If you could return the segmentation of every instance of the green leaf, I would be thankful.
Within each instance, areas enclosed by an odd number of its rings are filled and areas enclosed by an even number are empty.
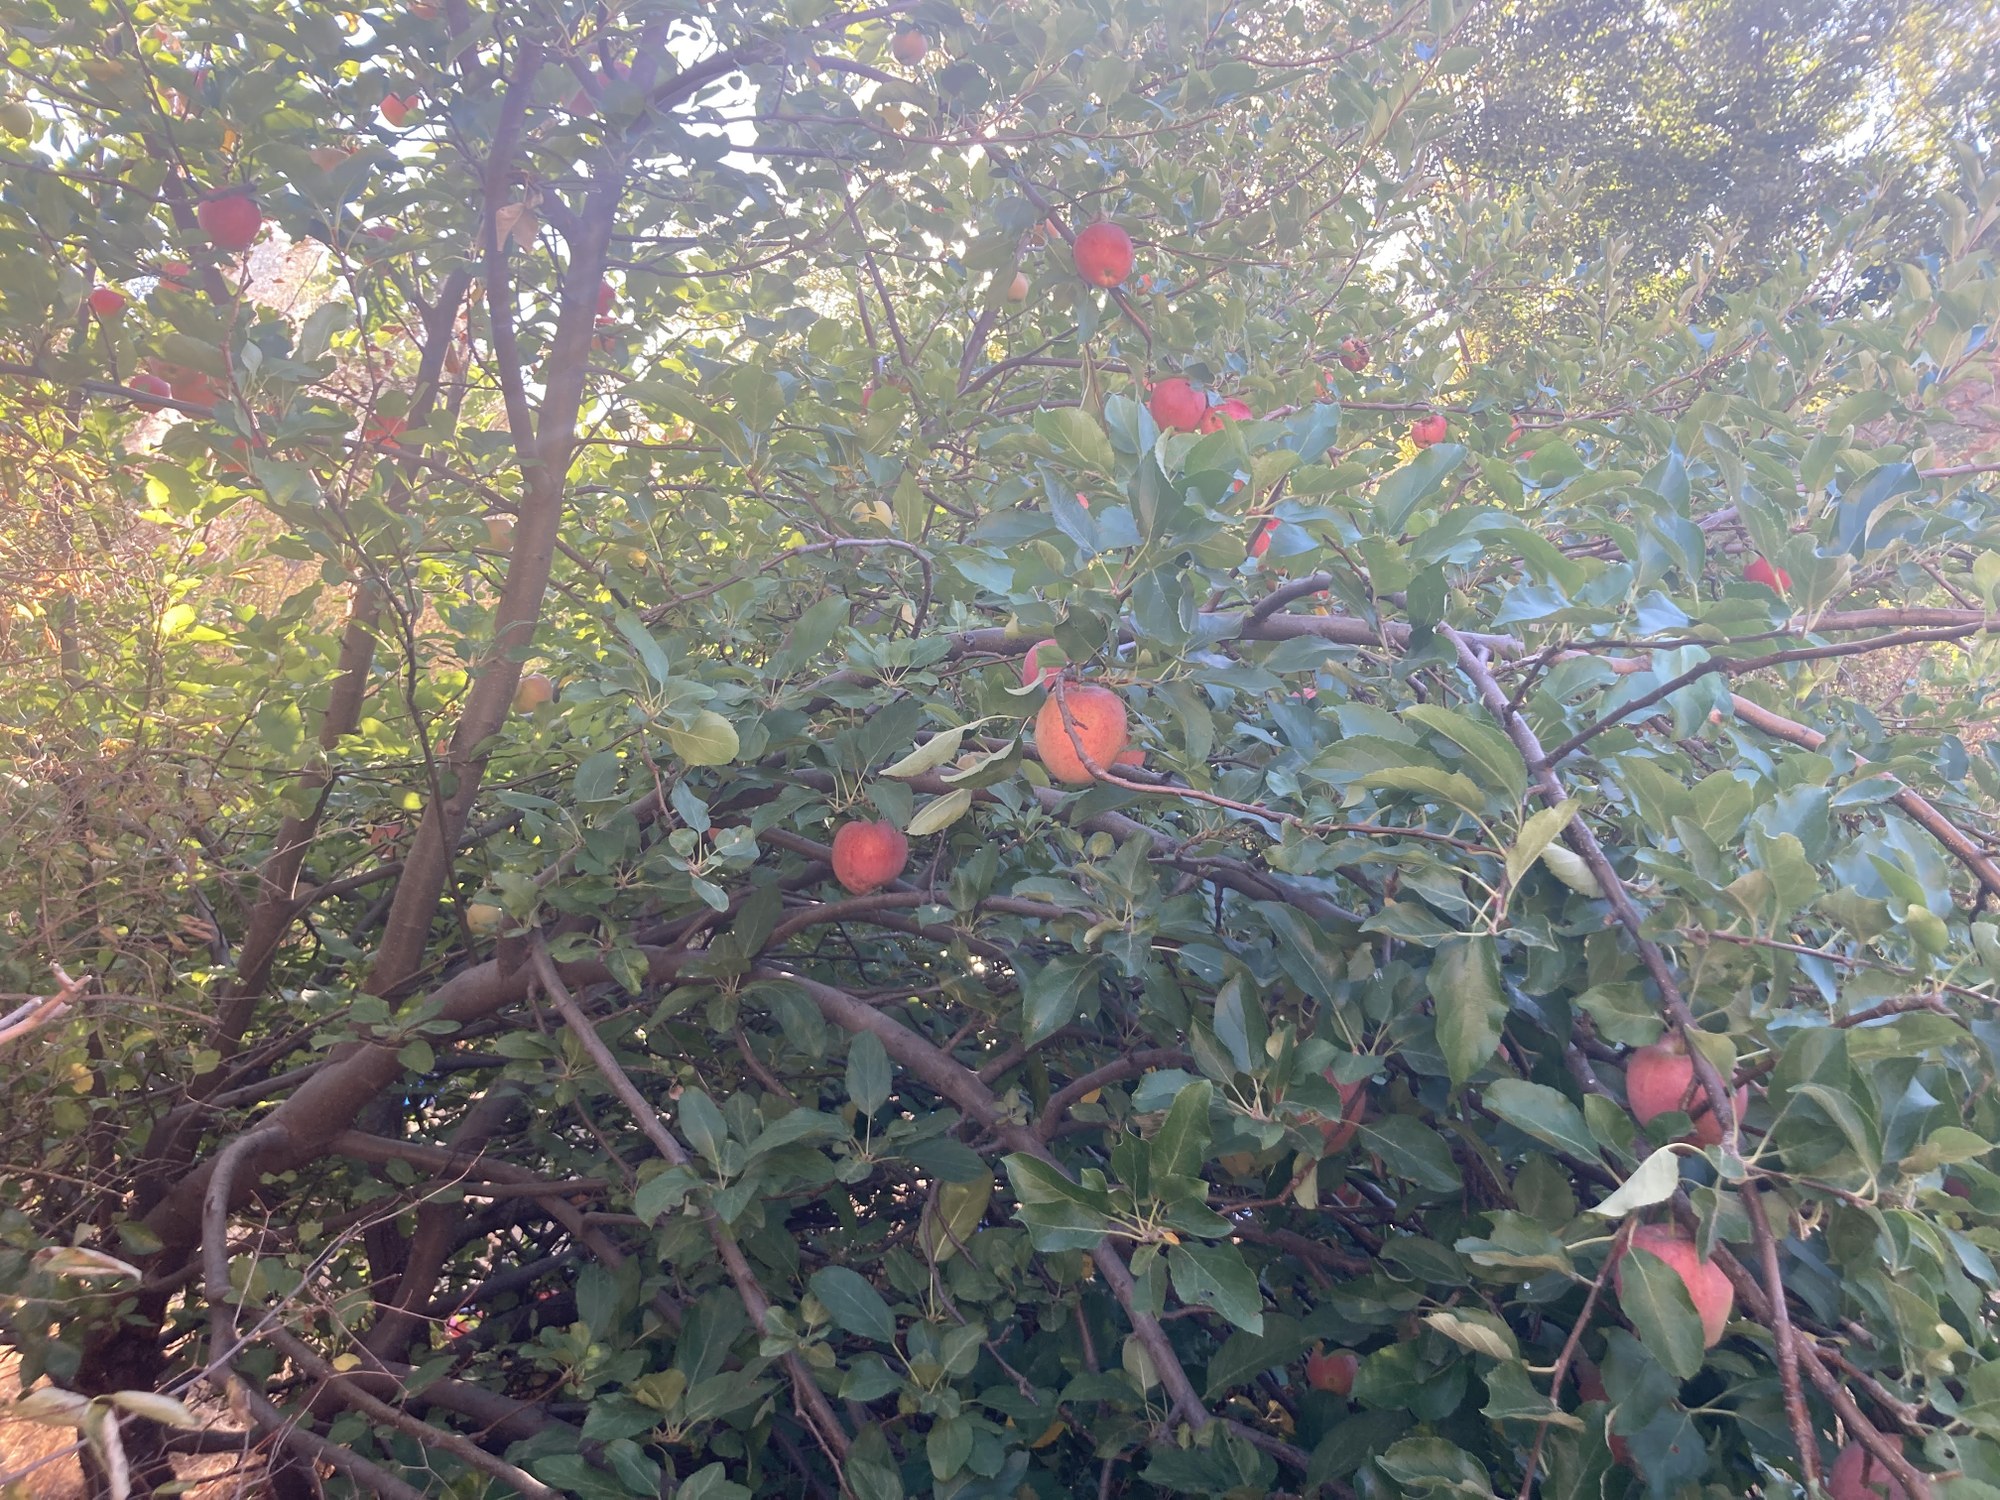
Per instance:
[[[862,1115],[873,1116],[887,1101],[892,1087],[891,1066],[884,1045],[873,1032],[863,1031],[849,1045],[846,1074],[846,1094]]]
[[[1438,1038],[1454,1085],[1465,1083],[1493,1057],[1509,1006],[1502,986],[1495,942],[1490,935],[1475,934],[1448,941],[1439,947],[1428,972],[1427,984],[1435,1006]]]
[[[1453,741],[1480,771],[1489,786],[1518,802],[1527,791],[1527,768],[1517,748],[1499,727],[1462,712],[1430,704],[1415,704],[1404,709],[1401,716]]]
[[[1177,1095],[1164,1122],[1149,1143],[1150,1172],[1154,1179],[1197,1177],[1207,1154],[1210,1140],[1209,1114],[1212,1097],[1212,1085],[1205,1079],[1198,1079],[1184,1086]]]
[[[1037,1158],[1017,1153],[1004,1158],[1002,1164],[1019,1207],[1019,1217],[1029,1228],[1031,1242],[1044,1251],[1093,1248],[1110,1226],[1111,1203],[1108,1195],[1074,1184],[1056,1168]]]
[[[1623,1183],[1590,1211],[1602,1217],[1615,1219],[1670,1198],[1680,1184],[1679,1156],[1673,1147],[1663,1147],[1651,1153]]]
[[[1363,1149],[1379,1157],[1388,1171],[1421,1187],[1435,1191],[1454,1191],[1462,1186],[1461,1175],[1445,1139],[1424,1122],[1407,1115],[1387,1115],[1361,1123],[1356,1136]]]
[[[910,819],[905,831],[911,837],[923,837],[936,833],[953,824],[968,811],[972,803],[972,789],[959,787],[932,799]]]
[[[1577,1106],[1557,1089],[1514,1078],[1501,1078],[1486,1087],[1482,1097],[1487,1108],[1518,1129],[1563,1152],[1587,1162],[1595,1161],[1597,1147]]]
[[[954,759],[958,755],[966,730],[961,727],[935,734],[927,741],[882,771],[883,776],[904,778],[922,775]]]
[[[895,1320],[884,1298],[866,1278],[845,1266],[828,1266],[814,1273],[808,1282],[813,1295],[826,1309],[833,1322],[848,1333],[882,1343],[893,1344],[896,1330]]]
[[[1244,1261],[1240,1250],[1232,1245],[1195,1246],[1179,1245],[1169,1248],[1167,1258],[1174,1292],[1186,1303],[1210,1306],[1237,1327],[1251,1334],[1263,1333],[1262,1300],[1256,1277]]]
[[[1377,531],[1390,537],[1399,534],[1410,516],[1464,460],[1467,450],[1462,444],[1446,442],[1437,444],[1420,452],[1413,460],[1385,477],[1378,487],[1375,499],[1375,518]]]
[[[687,1088],[679,1100],[679,1118],[684,1133],[695,1148],[713,1167],[720,1168],[727,1140],[727,1128],[722,1115],[706,1092],[698,1088]]]
[[[1033,1046],[1052,1035],[1081,1014],[1089,1001],[1093,1010],[1103,960],[1095,956],[1065,955],[1038,967],[1024,968],[1021,977],[1025,1045]]]
[[[1620,1305],[1645,1348],[1678,1379],[1689,1379],[1701,1369],[1705,1356],[1704,1330],[1680,1275],[1661,1258],[1638,1246],[1629,1247],[1619,1267],[1618,1293]]]
[[[614,618],[614,625],[620,635],[631,645],[646,671],[656,684],[664,686],[670,682],[672,676],[670,663],[664,651],[640,618],[629,610],[621,610]]]
[[[1404,793],[1426,800],[1452,805],[1482,817],[1489,811],[1489,799],[1476,782],[1462,773],[1443,771],[1428,766],[1404,766],[1373,771],[1356,779],[1355,785],[1367,789],[1381,789]]]
[[[1581,801],[1571,798],[1553,806],[1540,809],[1524,822],[1513,846],[1507,853],[1506,862],[1509,883],[1518,885],[1525,874],[1566,827],[1581,806]]]
[[[691,766],[712,766],[728,764],[736,759],[740,748],[740,741],[736,730],[729,720],[713,710],[703,709],[696,711],[685,726],[666,725],[665,733],[669,743],[679,757]]]

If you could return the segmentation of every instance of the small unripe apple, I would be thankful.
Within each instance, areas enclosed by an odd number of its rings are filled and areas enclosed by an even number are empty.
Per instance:
[[[123,312],[129,304],[129,298],[116,288],[108,286],[98,286],[89,293],[87,301],[91,311],[100,317],[109,318]]]
[[[523,676],[519,681],[512,705],[516,713],[529,713],[552,700],[554,695],[554,682],[548,675],[539,673],[531,673]]]
[[[514,534],[514,523],[511,519],[501,516],[489,516],[484,519],[484,523],[489,545],[494,551],[507,552],[511,550]]]
[[[1073,247],[1074,262],[1079,275],[1093,285],[1104,288],[1114,287],[1122,283],[1132,270],[1135,259],[1133,243],[1128,233],[1121,227],[1107,220],[1089,225],[1077,234]]]
[[[1207,412],[1207,403],[1202,393],[1183,377],[1170,377],[1153,385],[1149,397],[1148,408],[1156,423],[1163,430],[1194,431],[1199,427]]]
[[[36,122],[34,114],[28,105],[18,100],[13,100],[0,105],[0,130],[16,139],[27,140],[36,132]]]
[[[1914,1497],[1893,1477],[1885,1466],[1858,1442],[1851,1442],[1842,1448],[1826,1476],[1826,1492],[1830,1500],[1929,1500],[1929,1487],[1925,1484]]]
[[[253,243],[263,225],[263,215],[255,197],[245,190],[223,192],[204,199],[196,208],[197,224],[217,248],[226,251],[241,251]]]
[[[908,861],[908,841],[903,832],[888,821],[851,821],[838,828],[832,843],[832,866],[836,881],[851,894],[863,895],[883,887],[901,876]]]
[[[1009,301],[1018,304],[1026,300],[1030,287],[1029,280],[1023,271],[1016,271],[1008,285],[1006,296]]]
[[[1662,1224],[1640,1225],[1631,1236],[1630,1249],[1650,1252],[1673,1269],[1685,1285],[1703,1328],[1705,1347],[1713,1348],[1723,1337],[1734,1306],[1734,1288],[1725,1272],[1711,1261],[1699,1257],[1694,1241],[1674,1226]],[[1613,1278],[1621,1300],[1626,1262],[1622,1257]]]
[[[1754,558],[1743,570],[1743,576],[1746,581],[1763,585],[1782,595],[1788,595],[1793,584],[1787,571],[1774,566],[1767,558],[1760,555]]]
[[[1042,763],[1053,779],[1068,785],[1086,785],[1096,779],[1076,747],[1079,743],[1098,767],[1109,767],[1129,743],[1129,721],[1124,701],[1114,692],[1099,685],[1070,685],[1063,694],[1074,728],[1074,739],[1062,713],[1063,705],[1052,692],[1035,718],[1035,746]]]
[[[1337,1350],[1329,1353],[1316,1351],[1307,1358],[1305,1369],[1307,1383],[1314,1389],[1329,1392],[1343,1399],[1350,1398],[1359,1364],[1359,1356],[1349,1350]]]
[[[1200,422],[1199,431],[1206,434],[1222,430],[1226,422],[1241,422],[1253,419],[1254,413],[1247,403],[1232,397],[1223,400],[1208,409]]]
[[[467,926],[476,936],[489,936],[499,931],[505,920],[505,913],[503,907],[491,902],[475,901],[467,905],[465,912]]]
[[[1632,1113],[1642,1125],[1669,1111],[1685,1111],[1693,1121],[1693,1130],[1683,1139],[1707,1147],[1721,1144],[1722,1128],[1709,1103],[1705,1091],[1696,1081],[1693,1062],[1682,1039],[1677,1035],[1650,1046],[1636,1049],[1626,1063],[1626,1093]],[[1748,1085],[1737,1088],[1731,1103],[1738,1122],[1748,1104]]]
[[[1433,413],[1410,424],[1409,435],[1414,445],[1420,449],[1429,447],[1444,440],[1448,431],[1448,420],[1443,413]]]
[[[890,50],[895,60],[905,67],[914,68],[923,61],[929,50],[928,39],[920,29],[906,26],[898,30],[891,41]]]
[[[1338,352],[1338,360],[1349,372],[1358,373],[1365,370],[1370,362],[1371,350],[1366,341],[1358,337],[1350,336],[1341,341]]]
[[[167,381],[152,373],[143,372],[133,375],[126,387],[138,397],[172,398],[172,388]]]

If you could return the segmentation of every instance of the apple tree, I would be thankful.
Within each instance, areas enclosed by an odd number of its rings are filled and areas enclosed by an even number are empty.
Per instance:
[[[4,0],[0,167],[0,408],[8,813],[0,832],[0,1043],[12,1075],[0,1193],[0,1281],[29,1416],[72,1429],[91,1484],[113,1496],[173,1483],[181,1453],[239,1450],[271,1494],[618,1496],[1667,1496],[2000,1494],[2000,1175],[1995,1175],[2000,751],[1989,726],[2000,556],[1994,472],[1953,415],[1990,370],[2000,180],[1967,148],[1947,189],[1826,211],[1754,272],[1552,255],[1577,201],[1541,180],[1467,188],[1446,148],[1476,64],[1465,3],[864,5],[665,0],[634,7]]]

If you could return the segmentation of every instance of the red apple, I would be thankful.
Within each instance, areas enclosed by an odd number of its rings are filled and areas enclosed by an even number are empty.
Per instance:
[[[906,67],[914,68],[922,62],[929,50],[928,39],[920,29],[906,26],[897,31],[890,44],[891,54],[898,63]]]
[[[381,101],[378,110],[383,121],[393,129],[401,129],[410,114],[421,107],[422,100],[420,94],[413,92],[405,96],[390,94]]]
[[[1024,272],[1016,271],[1008,285],[1006,295],[1009,301],[1018,304],[1026,301],[1030,288],[1029,280]]]
[[[600,319],[609,316],[615,304],[617,295],[616,287],[607,279],[601,281],[597,295],[596,314]]]
[[[851,821],[838,828],[832,843],[832,868],[837,881],[851,894],[862,895],[880,888],[899,878],[907,865],[908,841],[903,832],[888,821]]]
[[[1626,1064],[1626,1085],[1629,1108],[1642,1125],[1664,1113],[1680,1110],[1693,1119],[1693,1131],[1683,1140],[1709,1147],[1721,1144],[1723,1130],[1695,1076],[1693,1063],[1680,1036],[1673,1036],[1659,1043],[1634,1050]],[[1747,1084],[1737,1089],[1731,1103],[1739,1123],[1749,1100]]]
[[[1342,366],[1351,372],[1358,373],[1365,370],[1370,362],[1371,350],[1366,341],[1358,337],[1350,336],[1341,341],[1337,356]]]
[[[1267,553],[1271,538],[1280,523],[1277,519],[1273,518],[1263,522],[1254,536],[1248,547],[1248,555],[1253,558],[1262,558]]]
[[[1035,643],[1023,659],[1022,670],[1022,686],[1030,686],[1059,670],[1065,659],[1058,644],[1053,638],[1046,638]]]
[[[1129,747],[1118,752],[1113,758],[1112,767],[1143,767],[1145,763],[1145,751],[1136,747]]]
[[[1351,1351],[1337,1350],[1330,1353],[1321,1352],[1316,1348],[1314,1353],[1308,1356],[1305,1367],[1307,1383],[1314,1389],[1329,1392],[1344,1399],[1350,1397],[1358,1370],[1359,1356]]]
[[[530,673],[520,678],[512,703],[513,710],[518,713],[528,713],[552,700],[554,696],[554,682],[549,676],[539,673]]]
[[[1128,716],[1124,702],[1116,693],[1102,686],[1071,684],[1062,695],[1074,724],[1074,739],[1055,693],[1049,696],[1035,718],[1035,748],[1051,778],[1068,785],[1087,785],[1096,778],[1077,748],[1078,743],[1099,768],[1109,767],[1129,742]]]
[[[185,292],[190,289],[186,284],[186,279],[192,275],[192,268],[188,263],[179,261],[170,261],[162,263],[158,270],[158,289],[175,292]]]
[[[1929,1485],[1922,1486],[1917,1496],[1911,1496],[1902,1484],[1891,1476],[1887,1468],[1858,1442],[1850,1442],[1840,1451],[1826,1477],[1826,1491],[1831,1500],[1929,1500]]]
[[[226,251],[241,251],[254,242],[263,224],[263,216],[256,199],[246,190],[233,190],[207,197],[197,206],[196,216],[199,226],[217,248]]]
[[[172,388],[167,381],[152,373],[142,372],[133,376],[127,384],[128,390],[141,397],[160,398],[172,398]]]
[[[372,412],[365,421],[362,435],[364,442],[399,447],[398,440],[408,424],[405,418]]]
[[[1743,576],[1746,581],[1763,585],[1782,595],[1788,595],[1793,585],[1789,575],[1785,570],[1776,567],[1761,555],[1754,558],[1743,570]]]
[[[1254,413],[1248,404],[1237,398],[1226,398],[1208,409],[1199,425],[1199,431],[1206,434],[1222,430],[1225,422],[1242,422],[1254,419]]]
[[[100,285],[89,293],[87,301],[91,311],[100,317],[109,318],[121,313],[129,304],[129,298],[116,288]]]
[[[1101,221],[1085,227],[1075,238],[1073,252],[1077,272],[1090,284],[1105,288],[1115,287],[1124,281],[1133,268],[1135,257],[1133,243],[1128,233],[1121,227],[1108,221]]]
[[[1408,433],[1414,445],[1421,449],[1426,448],[1444,440],[1448,431],[1448,420],[1444,414],[1434,413],[1411,423]]]
[[[1723,1336],[1734,1307],[1734,1288],[1727,1275],[1714,1262],[1699,1258],[1694,1241],[1672,1225],[1640,1225],[1631,1236],[1630,1249],[1651,1253],[1672,1268],[1684,1283],[1704,1331],[1705,1347],[1714,1347]],[[1623,1278],[1626,1262],[1622,1257],[1613,1278],[1619,1294],[1623,1298]]]
[[[1164,430],[1194,431],[1200,426],[1207,412],[1207,403],[1202,393],[1183,377],[1171,377],[1155,384],[1150,391],[1149,410],[1157,425]]]

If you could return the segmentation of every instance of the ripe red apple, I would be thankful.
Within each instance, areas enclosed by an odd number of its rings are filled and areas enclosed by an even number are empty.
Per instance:
[[[1065,659],[1060,647],[1053,638],[1046,638],[1035,643],[1023,659],[1022,670],[1022,686],[1030,686],[1059,670]]]
[[[1338,1089],[1341,1102],[1341,1117],[1337,1120],[1320,1119],[1320,1128],[1325,1139],[1325,1152],[1330,1155],[1342,1149],[1353,1139],[1367,1114],[1366,1079],[1346,1084],[1340,1084],[1329,1069],[1323,1076]]]
[[[1307,1383],[1314,1389],[1329,1392],[1344,1399],[1351,1395],[1360,1357],[1349,1350],[1337,1350],[1330,1353],[1323,1352],[1316,1348],[1314,1353],[1308,1356],[1305,1367]]]
[[[421,107],[422,99],[420,94],[413,92],[405,96],[390,94],[381,101],[378,110],[383,121],[393,129],[401,129],[410,114]]]
[[[515,713],[528,713],[552,700],[554,693],[554,682],[548,675],[539,673],[531,673],[523,676],[519,681],[512,705]]]
[[[165,398],[172,398],[172,388],[167,381],[152,373],[143,372],[133,375],[126,388],[140,397]]]
[[[1787,571],[1775,566],[1761,555],[1754,558],[1743,570],[1743,577],[1747,581],[1763,585],[1782,595],[1788,595],[1793,584]]]
[[[895,60],[905,67],[914,68],[922,62],[929,50],[928,39],[920,29],[906,26],[898,30],[891,41],[890,50]]]
[[[1135,257],[1133,243],[1128,233],[1121,227],[1108,221],[1099,221],[1088,226],[1077,234],[1073,248],[1074,261],[1079,274],[1092,285],[1105,288],[1115,287],[1124,281],[1133,268]]]
[[[403,417],[372,413],[365,422],[362,436],[365,442],[390,446],[399,446],[398,439],[407,426],[407,421]]]
[[[1280,523],[1277,519],[1271,518],[1262,523],[1248,547],[1248,556],[1261,559],[1268,551],[1271,538]]]
[[[1727,1275],[1711,1261],[1699,1258],[1694,1241],[1674,1226],[1662,1224],[1640,1225],[1632,1235],[1629,1248],[1653,1254],[1676,1272],[1685,1285],[1704,1330],[1705,1347],[1714,1347],[1722,1338],[1734,1307],[1734,1289]],[[1623,1297],[1623,1279],[1626,1263],[1622,1258],[1613,1277],[1619,1296]]]
[[[1857,1442],[1849,1442],[1838,1454],[1826,1477],[1826,1491],[1831,1500],[1929,1500],[1929,1487],[1924,1485],[1917,1496],[1911,1496],[1902,1484],[1892,1477],[1884,1465]]]
[[[505,516],[490,516],[483,519],[489,545],[492,549],[503,553],[510,551],[514,535],[514,522]]]
[[[1170,377],[1155,384],[1150,391],[1149,410],[1157,425],[1164,430],[1194,431],[1200,426],[1207,412],[1207,404],[1203,395],[1184,377]]]
[[[1071,684],[1063,695],[1076,728],[1073,740],[1056,696],[1052,693],[1035,718],[1035,746],[1043,764],[1053,779],[1068,785],[1087,785],[1095,778],[1076,747],[1078,742],[1099,767],[1109,767],[1129,742],[1129,726],[1125,703],[1116,693],[1102,686]]]
[[[1240,422],[1254,419],[1254,413],[1247,403],[1234,397],[1224,399],[1208,409],[1199,425],[1199,431],[1206,434],[1222,430],[1225,422]]]
[[[1364,371],[1370,362],[1371,350],[1366,341],[1358,337],[1350,336],[1341,341],[1338,351],[1339,363],[1350,372],[1357,373]]]
[[[91,311],[100,317],[109,318],[121,313],[129,304],[129,299],[124,293],[113,287],[101,285],[93,289],[88,295],[87,301]]]
[[[263,216],[256,200],[247,190],[233,190],[207,197],[197,206],[196,216],[199,226],[217,248],[226,251],[241,251],[254,242],[263,224]]]
[[[596,315],[599,319],[609,316],[616,302],[617,290],[607,278],[601,282],[597,294]]]
[[[1676,1035],[1656,1044],[1634,1050],[1626,1064],[1626,1084],[1629,1107],[1641,1124],[1647,1124],[1660,1114],[1678,1110],[1686,1113],[1693,1119],[1693,1131],[1682,1139],[1708,1147],[1721,1144],[1723,1130],[1695,1076],[1693,1062],[1682,1039]],[[1739,1122],[1748,1102],[1747,1084],[1736,1090],[1731,1104]]]
[[[851,821],[838,828],[832,843],[832,868],[838,883],[851,894],[862,895],[880,888],[899,878],[907,865],[909,843],[903,832],[888,821]]]
[[[1026,301],[1030,288],[1030,283],[1024,272],[1016,271],[1008,285],[1006,296],[1009,301],[1018,304]]]
[[[186,279],[192,275],[192,268],[188,263],[179,261],[167,261],[158,268],[158,289],[175,292],[185,292],[190,289],[186,284]]]
[[[1408,432],[1414,445],[1421,449],[1426,448],[1444,440],[1448,431],[1448,420],[1444,414],[1435,413],[1412,422]]]

